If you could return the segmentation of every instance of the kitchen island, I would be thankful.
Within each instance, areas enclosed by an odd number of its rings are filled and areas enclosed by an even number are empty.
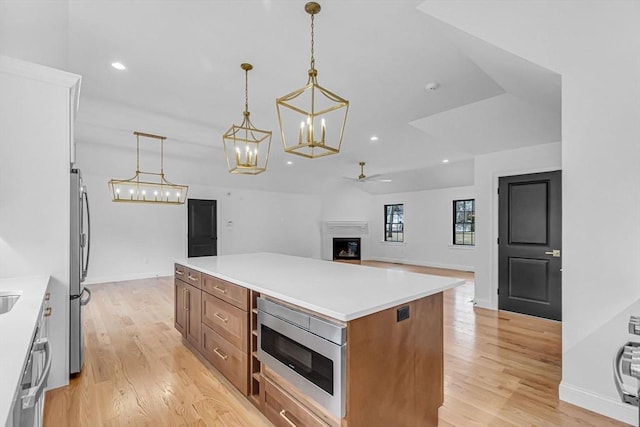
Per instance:
[[[269,253],[260,253],[176,260],[176,328],[185,334],[186,342],[213,364],[276,425],[361,427],[381,425],[406,426],[436,426],[438,410],[443,401],[442,292],[462,284],[464,280]],[[345,397],[344,410],[337,415],[278,374],[271,363],[259,356],[257,302],[259,297],[344,327],[346,333],[344,381]]]

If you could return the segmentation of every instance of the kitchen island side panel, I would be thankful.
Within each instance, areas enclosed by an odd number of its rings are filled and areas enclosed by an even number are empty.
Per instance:
[[[376,425],[386,425],[400,427],[415,427],[438,426],[438,408],[443,404],[443,329],[442,292],[348,322],[347,370],[348,374],[347,391],[347,426],[352,427],[364,427]],[[398,321],[399,310],[406,312],[408,306],[409,318]]]

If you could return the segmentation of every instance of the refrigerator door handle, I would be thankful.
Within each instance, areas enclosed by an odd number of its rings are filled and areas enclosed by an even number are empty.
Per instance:
[[[88,197],[86,190],[86,188],[83,188],[82,195],[83,201],[86,208],[87,222],[87,233],[85,236],[82,229],[81,240],[83,247],[86,239],[86,262],[82,259],[83,265],[81,276],[81,282],[85,280],[87,275],[89,264],[90,257],[91,239],[91,228],[90,213]]]
[[[91,290],[89,288],[85,287],[83,289],[83,293],[85,293],[85,291],[88,295],[86,299],[81,299],[80,301],[80,305],[83,306],[87,305],[90,301],[92,296]]]

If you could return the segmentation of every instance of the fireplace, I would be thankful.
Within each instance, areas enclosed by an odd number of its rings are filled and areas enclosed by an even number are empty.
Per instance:
[[[360,249],[361,243],[361,238],[333,238],[333,260],[361,260],[361,253]]]

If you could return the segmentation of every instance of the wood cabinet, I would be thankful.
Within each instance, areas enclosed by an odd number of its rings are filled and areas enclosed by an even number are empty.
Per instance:
[[[174,325],[177,330],[185,337],[186,328],[187,322],[187,314],[185,296],[186,298],[186,291],[187,285],[181,281],[176,278],[174,281]]]
[[[185,339],[195,347],[199,349],[201,336],[201,292],[199,288],[201,273],[193,270],[187,269],[182,266],[176,265],[174,284],[174,324],[176,329],[182,334]]]
[[[206,325],[230,343],[245,353],[246,353],[248,344],[247,335],[248,320],[247,311],[236,307],[210,294],[202,292],[202,323]]]
[[[249,291],[248,289],[209,275],[202,275],[202,290],[228,303],[245,311],[248,309],[248,295]]]
[[[263,395],[263,414],[277,427],[330,427],[324,422],[312,412],[304,405],[286,392],[267,377],[263,377],[264,388]]]
[[[245,395],[249,394],[249,359],[248,354],[250,333],[248,329],[249,318],[248,313],[249,305],[247,289],[178,264],[175,264],[175,277],[174,326],[183,336],[199,352],[238,389]]]
[[[249,302],[250,300],[250,310],[249,317],[250,321],[249,358],[249,378],[250,382],[249,399],[255,406],[263,412],[263,403],[261,397],[261,390],[263,390],[262,377],[261,373],[262,369],[262,364],[258,358],[257,352],[258,350],[258,324],[257,319],[258,315],[257,306],[257,301],[261,294],[254,291],[250,291]]]
[[[205,358],[233,384],[237,388],[245,395],[248,395],[247,364],[247,354],[215,332],[204,323],[202,326],[202,346],[201,351]]]

